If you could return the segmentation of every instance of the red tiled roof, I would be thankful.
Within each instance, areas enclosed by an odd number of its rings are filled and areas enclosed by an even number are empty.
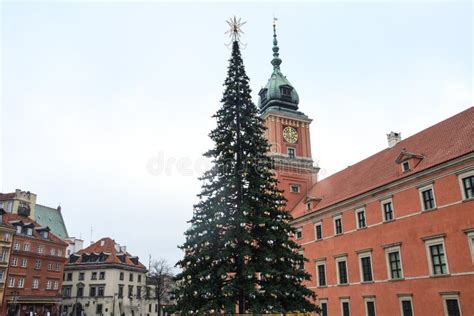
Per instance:
[[[43,226],[42,226],[30,218],[16,214],[9,213],[5,213],[3,216],[3,224],[9,227],[15,229],[14,225],[13,225],[8,222],[15,221],[21,221],[24,223],[22,224],[30,223],[34,225],[34,228],[38,228],[42,227],[47,228]],[[67,246],[67,244],[61,239],[55,235],[50,231],[48,234],[48,239],[45,240],[45,239],[41,237],[39,233],[34,229],[33,230],[32,237],[36,239],[54,242],[62,245],[63,246]]]
[[[118,255],[121,251],[117,251],[118,244],[111,238],[106,237],[101,239],[87,247],[77,252],[78,255],[94,253],[104,253],[109,254],[106,259],[104,263],[113,263],[135,267],[135,268],[146,269],[146,267],[141,263],[136,264],[130,259],[134,257],[130,253],[126,252],[125,253],[124,263],[119,259]],[[82,263],[82,255],[78,260],[73,263],[68,263],[68,265],[74,265]]]
[[[321,202],[316,205],[315,211],[319,210],[371,190],[450,160],[464,155],[474,151],[474,106],[464,111],[424,130],[400,142],[391,148],[387,148],[341,171],[322,180],[314,185],[307,194],[309,196],[322,198]],[[402,172],[400,165],[395,162],[403,149],[409,152],[425,156],[414,170],[409,172]],[[307,214],[306,207],[302,201],[293,208],[292,214],[294,218]]]
[[[4,201],[11,200],[16,197],[16,193],[0,193],[0,201]]]

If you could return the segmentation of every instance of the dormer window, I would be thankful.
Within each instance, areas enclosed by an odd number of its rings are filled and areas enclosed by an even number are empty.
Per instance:
[[[405,172],[409,171],[410,170],[410,166],[409,161],[406,161],[402,163],[402,171]]]
[[[287,87],[280,87],[280,91],[282,96],[285,97],[291,97],[291,88]]]
[[[21,234],[22,232],[22,226],[18,225],[16,227],[16,232],[17,234]]]
[[[290,186],[290,192],[294,193],[298,193],[300,192],[300,188],[299,185],[293,184],[291,185]]]
[[[260,99],[261,97],[261,102],[262,102],[266,101],[267,97],[267,89],[262,89],[259,93]]]

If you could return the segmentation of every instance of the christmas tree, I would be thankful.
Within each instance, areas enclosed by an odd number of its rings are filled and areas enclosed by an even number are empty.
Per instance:
[[[233,40],[232,49],[221,107],[215,115],[217,126],[210,134],[215,146],[204,155],[212,159],[212,167],[201,179],[203,183],[198,202],[195,206],[190,229],[185,233],[186,241],[181,247],[185,254],[183,259],[176,264],[183,270],[175,277],[179,287],[174,292],[176,304],[171,311],[182,314],[203,313],[234,313],[238,307],[238,313],[302,312],[318,310],[311,300],[315,298],[313,292],[303,286],[302,282],[311,278],[304,270],[304,258],[300,253],[300,248],[291,238],[295,231],[289,224],[291,216],[285,209],[285,200],[274,176],[271,159],[267,155],[269,146],[265,137],[265,128],[257,108],[251,99],[251,91],[241,56],[239,41],[241,22],[234,18],[229,23]]]

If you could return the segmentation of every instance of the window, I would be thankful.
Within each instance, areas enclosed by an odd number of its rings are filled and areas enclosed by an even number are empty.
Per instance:
[[[342,220],[342,216],[340,215],[335,217],[334,218],[334,227],[335,235],[338,235],[343,233]]]
[[[18,279],[18,288],[23,288],[24,286],[25,279],[22,277]]]
[[[7,248],[3,248],[0,256],[0,262],[6,262],[8,257],[8,250]]]
[[[140,283],[142,279],[142,275],[139,274],[138,277],[138,283]]]
[[[295,158],[295,149],[291,147],[288,147],[287,151],[288,153],[289,158]]]
[[[327,285],[326,280],[326,272],[325,261],[318,261],[320,262],[316,262],[317,272],[317,284],[319,287],[323,287]]]
[[[444,239],[443,237],[433,238],[429,237],[424,239],[428,258],[430,275],[441,275],[448,274],[448,268],[446,254],[445,255]]]
[[[443,299],[444,303],[444,312],[446,316],[461,316],[461,311],[459,302],[459,298],[457,293],[449,293],[447,294],[442,294]]]
[[[39,279],[35,278],[33,279],[32,288],[34,289],[38,289],[39,287]]]
[[[63,296],[67,298],[70,298],[71,296],[71,287],[63,287]]]
[[[100,272],[99,277],[100,280],[104,280],[105,278],[105,272]]]
[[[346,256],[342,256],[337,258],[336,258],[337,278],[338,284],[341,285],[348,284],[347,262],[347,258]]]
[[[82,281],[83,280],[85,279],[85,273],[84,272],[80,272],[79,275],[78,280]]]
[[[122,272],[120,272],[120,277],[119,278],[122,282],[124,279],[124,273]]]
[[[60,271],[60,263],[56,263],[56,271]]]
[[[59,282],[56,280],[55,279],[53,288],[56,290],[57,290],[59,286]]]
[[[422,204],[422,209],[423,211],[430,210],[434,209],[436,207],[434,193],[433,189],[433,185],[429,185],[422,188],[420,188],[420,193]]]
[[[80,285],[77,289],[77,297],[83,297],[84,295],[84,288],[81,286]]]
[[[10,241],[11,237],[11,234],[7,232],[7,233],[4,234],[4,239],[2,240],[6,241]]]
[[[137,286],[137,294],[136,295],[137,299],[141,299],[141,286]]]
[[[302,228],[297,228],[295,233],[296,239],[301,239],[302,237]]]
[[[128,287],[128,297],[132,297],[133,295],[133,287],[134,286],[130,285]]]
[[[315,239],[317,240],[321,240],[323,238],[322,229],[322,223],[320,222],[315,224]]]
[[[18,258],[16,257],[12,257],[12,260],[11,265],[13,266],[17,266],[18,262]]]
[[[7,286],[10,288],[14,287],[15,285],[15,278],[13,277],[9,277]]]
[[[15,250],[19,250],[20,248],[20,243],[19,242],[15,242],[13,246],[14,251]]]
[[[102,315],[100,314],[104,313],[102,312],[103,308],[103,305],[101,304],[97,304],[96,307],[96,314]]]
[[[474,197],[474,171],[470,171],[470,172],[459,175],[459,179],[461,187],[462,195],[463,200],[473,199]]]
[[[410,170],[410,166],[409,161],[406,161],[402,163],[402,171],[405,172],[409,171]]]
[[[369,252],[359,253],[360,268],[361,278],[361,282],[372,282],[373,280],[372,270],[371,259],[371,253]]]
[[[99,286],[98,289],[98,295],[99,297],[103,297],[104,295],[105,287],[103,286]]]
[[[356,211],[357,221],[357,227],[358,229],[365,228],[366,226],[365,209],[360,209]]]
[[[39,245],[38,248],[38,253],[41,254],[44,252],[44,246],[43,245]]]
[[[375,299],[373,298],[367,298],[365,299],[366,311],[366,316],[376,316],[375,301]]]
[[[55,250],[56,249],[52,248],[50,250],[50,255],[53,256],[55,255]]]
[[[97,272],[92,272],[91,276],[91,280],[97,280]]]
[[[299,185],[292,184],[291,186],[290,184],[290,192],[294,193],[298,193],[300,192],[300,188]]]
[[[41,260],[36,260],[35,263],[35,269],[37,270],[41,269]]]
[[[400,296],[400,301],[401,315],[404,316],[413,316],[413,309],[411,296],[402,296],[401,298]]]
[[[349,301],[348,299],[345,299],[341,300],[341,308],[342,316],[350,316],[350,308]]]
[[[291,89],[288,87],[280,87],[280,89],[282,96],[286,97],[290,97],[291,95]]]
[[[391,199],[389,199],[381,202],[382,207],[383,221],[385,222],[393,220],[394,218],[393,203]]]
[[[327,300],[320,299],[319,301],[321,302],[319,304],[321,311],[319,315],[322,316],[328,316],[328,305]]]
[[[22,268],[26,268],[27,266],[27,259],[26,258],[22,258],[21,262],[21,266]]]
[[[96,294],[97,288],[95,286],[91,286],[90,289],[90,296],[92,297],[96,297],[97,293]]]
[[[307,202],[309,203],[306,203],[306,207],[307,211],[311,211],[312,207],[312,206],[311,202]]]
[[[48,262],[48,271],[52,271],[53,269],[52,263],[50,262]]]
[[[3,283],[4,282],[4,278],[5,272],[4,270],[0,270],[0,283]]]
[[[118,296],[120,298],[124,297],[123,296],[123,291],[124,285],[119,285]]]
[[[132,282],[133,282],[134,279],[133,274],[134,273],[130,273],[129,277],[129,281]]]
[[[403,278],[403,274],[401,257],[400,253],[400,246],[398,245],[393,245],[395,246],[387,247],[385,250],[387,266],[387,271],[389,279],[394,280]]]
[[[70,272],[66,274],[67,278],[66,276],[66,281],[72,281],[73,273]]]
[[[62,255],[62,250],[58,249],[57,254],[60,258]]]
[[[51,280],[47,280],[46,290],[47,288],[47,290],[51,290],[52,286],[52,281]]]

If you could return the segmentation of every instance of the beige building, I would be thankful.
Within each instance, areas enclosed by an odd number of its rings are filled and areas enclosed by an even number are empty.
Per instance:
[[[132,255],[127,252],[125,247],[118,244],[110,238],[103,238],[87,247],[75,253],[70,256],[66,265],[62,290],[63,301],[62,311],[72,315],[118,315],[135,316],[156,315],[154,307],[151,307],[146,299],[146,267],[139,261],[138,257]]]
[[[0,311],[2,307],[8,271],[9,260],[10,256],[13,237],[15,230],[7,225],[3,221],[3,214],[6,212],[0,207]]]

